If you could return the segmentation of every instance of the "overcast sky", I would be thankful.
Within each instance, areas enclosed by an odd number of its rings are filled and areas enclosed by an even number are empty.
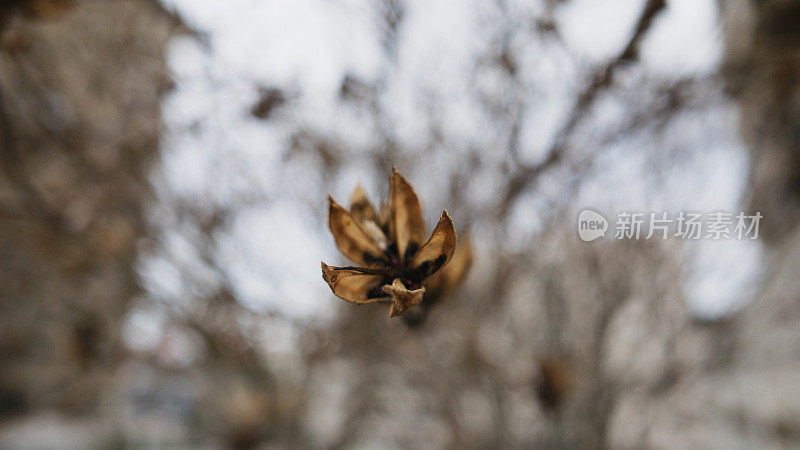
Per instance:
[[[242,298],[253,310],[278,312],[297,318],[322,316],[336,300],[319,277],[319,261],[336,262],[336,251],[325,229],[324,190],[344,202],[355,184],[361,181],[375,198],[386,189],[358,158],[375,143],[374,120],[338,102],[340,83],[346,75],[386,85],[381,99],[402,152],[416,161],[420,171],[409,176],[428,207],[426,220],[433,221],[444,201],[443,184],[427,168],[447,164],[457,171],[460,148],[486,148],[470,194],[477,203],[490,201],[499,184],[497,168],[507,156],[493,145],[508,131],[495,126],[476,93],[501,96],[505,87],[496,72],[475,70],[477,61],[507,26],[516,27],[544,12],[544,2],[508,1],[513,17],[501,17],[488,1],[407,1],[394,55],[387,56],[374,2],[318,0],[267,1],[247,0],[162,0],[201,33],[201,37],[178,37],[170,45],[169,61],[177,86],[163,103],[167,127],[162,144],[163,162],[152,177],[162,197],[222,205],[255,199],[237,214],[230,232],[220,237],[220,258]],[[669,123],[663,142],[640,132],[607,145],[578,191],[575,207],[592,207],[612,218],[618,211],[739,210],[748,174],[748,156],[737,134],[737,112],[717,91],[708,94],[715,106],[684,114]],[[519,150],[522,161],[533,164],[540,159],[571,106],[576,91],[589,69],[615,55],[630,35],[644,0],[569,0],[553,13],[564,42],[557,45],[519,32],[510,44],[517,55],[528,98]],[[620,81],[634,86],[642,79],[675,79],[713,75],[723,53],[714,0],[671,0],[643,42],[640,68]],[[757,242],[724,241],[687,244],[686,294],[695,312],[716,317],[741,303],[757,279],[761,248]],[[322,182],[317,160],[282,159],[288,131],[281,123],[296,122],[347,145],[344,168],[336,178]],[[563,187],[555,176],[544,180],[539,190],[523,195],[509,215],[506,233],[507,245],[537,233],[545,196],[557,196]],[[142,260],[142,275],[152,296],[190,297],[168,260],[153,257]],[[162,244],[178,261],[198,265],[190,244],[191,226],[169,222],[169,201],[154,207],[154,220],[163,222]],[[260,86],[278,87],[292,96],[289,116],[264,122],[251,116],[250,109],[258,99]],[[600,128],[628,114],[631,100],[612,96],[599,102],[594,125]],[[425,153],[430,127],[426,111],[435,110],[448,152]],[[681,155],[680,161],[653,168],[653,145]]]

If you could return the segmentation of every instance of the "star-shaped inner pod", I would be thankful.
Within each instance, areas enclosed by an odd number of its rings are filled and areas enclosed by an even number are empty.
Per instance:
[[[322,263],[322,275],[335,295],[345,300],[356,303],[386,302],[391,303],[390,316],[399,316],[423,301],[430,277],[439,271],[444,271],[454,254],[456,246],[456,235],[453,223],[447,211],[443,211],[437,224],[429,238],[423,242],[425,229],[420,202],[413,188],[399,172],[393,168],[390,178],[388,202],[379,214],[359,186],[351,196],[349,211],[329,197],[329,225],[338,249],[358,266],[334,267]],[[464,273],[463,264],[455,268]],[[432,279],[437,280],[444,278],[440,276]]]

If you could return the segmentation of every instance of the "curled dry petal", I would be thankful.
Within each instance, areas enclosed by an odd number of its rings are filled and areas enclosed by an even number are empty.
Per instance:
[[[422,300],[425,289],[424,287],[416,290],[408,290],[405,286],[399,279],[395,279],[392,284],[383,286],[383,291],[390,295],[392,302],[390,309],[390,317],[395,317],[403,314],[410,308],[419,304]]]
[[[329,195],[329,225],[337,246],[343,254],[355,262],[367,266],[373,265],[378,262],[384,259],[384,253],[361,223],[348,211],[338,204]]]
[[[410,267],[421,272],[423,277],[430,276],[449,261],[453,255],[456,247],[456,236],[452,220],[446,210],[444,210],[437,225],[428,241],[417,251],[410,263]]]
[[[464,279],[468,273],[472,263],[473,252],[470,239],[461,237],[459,241],[451,260],[423,283],[426,288],[426,303],[441,296],[446,295],[454,290]]]
[[[383,281],[383,276],[376,274],[371,274],[357,268],[342,268],[329,266],[322,262],[321,265],[323,278],[327,283],[335,295],[347,301],[358,303],[368,303],[380,300],[385,297],[384,292],[379,289]]]
[[[358,185],[350,197],[350,211],[354,217],[363,223],[370,221],[377,223],[378,221],[378,217],[374,207],[373,206],[366,195],[361,185]]]
[[[407,254],[415,251],[421,243],[424,235],[424,224],[420,202],[412,186],[394,167],[390,179],[389,204],[389,218],[388,218],[390,238],[392,242],[396,243],[400,260],[403,261],[407,258]]]

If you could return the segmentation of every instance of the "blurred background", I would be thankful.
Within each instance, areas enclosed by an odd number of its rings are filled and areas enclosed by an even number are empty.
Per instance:
[[[8,0],[0,2],[0,448],[172,447],[221,448],[788,448],[800,445],[800,5],[791,0],[376,0],[226,0]],[[385,196],[393,164],[417,187],[429,232],[444,207],[451,213],[460,237],[469,236],[475,249],[472,270],[460,289],[437,304],[417,328],[389,316],[384,305],[353,306],[335,297],[320,276],[319,261],[347,266],[327,230],[327,193],[343,204],[359,182],[376,203]],[[579,240],[576,215],[587,207],[613,219],[620,212],[730,211],[764,215],[756,240]]]

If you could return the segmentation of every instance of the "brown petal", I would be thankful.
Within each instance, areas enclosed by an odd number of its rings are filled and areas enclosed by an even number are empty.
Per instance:
[[[350,210],[351,214],[363,223],[369,220],[377,223],[378,219],[376,211],[366,195],[361,185],[358,185],[350,197]]]
[[[437,225],[428,241],[420,248],[411,261],[410,266],[413,269],[422,271],[421,277],[430,276],[449,261],[453,255],[456,245],[456,236],[453,223],[448,213],[444,210]]]
[[[378,245],[359,221],[348,211],[338,204],[329,195],[329,225],[339,250],[346,256],[357,263],[367,266],[374,265],[384,259],[384,254]]]
[[[362,303],[368,303],[377,301],[387,297],[378,289],[384,281],[383,275],[365,273],[364,271],[352,268],[342,268],[329,266],[322,262],[321,265],[323,278],[327,283],[335,295],[349,302]]]
[[[383,290],[392,297],[392,304],[390,308],[390,317],[395,317],[403,314],[410,308],[419,304],[422,300],[425,289],[424,287],[416,290],[408,290],[405,286],[399,279],[395,279],[392,284],[383,286]]]
[[[401,261],[405,260],[407,250],[418,248],[422,241],[424,233],[424,223],[420,203],[414,189],[408,182],[394,167],[390,179],[389,206],[389,229],[391,241],[396,243]]]
[[[378,224],[383,228],[387,228],[390,217],[389,206],[387,202],[381,202],[379,210],[378,219]]]
[[[470,240],[462,237],[459,241],[451,260],[423,283],[426,288],[426,304],[431,300],[447,294],[453,291],[465,278],[471,268],[473,252]]]

